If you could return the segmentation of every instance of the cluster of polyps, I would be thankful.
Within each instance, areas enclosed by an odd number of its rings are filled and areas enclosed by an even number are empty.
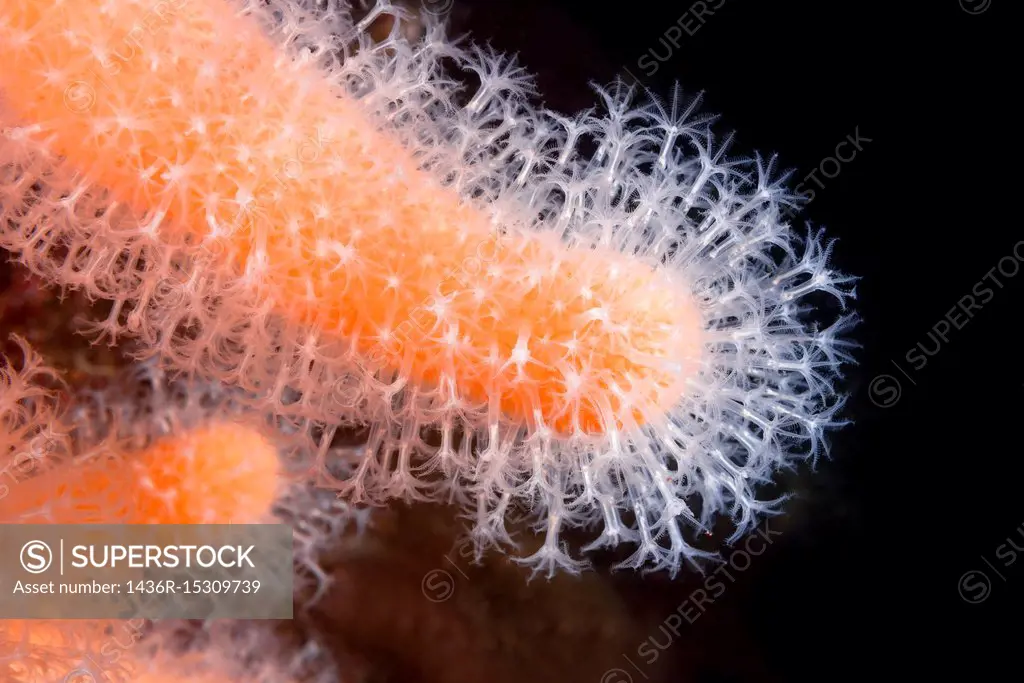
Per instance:
[[[241,13],[219,2],[179,3],[112,75],[92,66],[121,42],[151,8],[140,0],[88,0],[56,10],[23,0],[9,4],[0,31],[7,127],[0,151],[0,241],[39,274],[114,301],[104,334],[133,333],[172,367],[242,387],[258,405],[327,442],[341,425],[369,425],[369,438],[351,477],[336,484],[354,497],[442,498],[471,506],[479,542],[510,542],[503,519],[511,506],[530,506],[548,539],[527,561],[539,569],[580,568],[559,536],[567,526],[595,529],[594,546],[632,543],[636,550],[624,566],[674,570],[700,554],[686,539],[722,511],[735,517],[740,534],[771,507],[754,490],[777,469],[818,454],[844,400],[833,388],[850,345],[843,337],[854,316],[813,324],[817,293],[832,295],[844,309],[853,279],[834,272],[821,234],[794,232],[782,213],[794,199],[769,161],[731,157],[693,101],[638,103],[623,85],[598,90],[602,108],[567,117],[531,104],[531,81],[512,59],[489,50],[457,45],[432,23],[415,42],[407,39],[400,11],[384,0],[359,19],[345,6],[298,0],[249,3]],[[387,13],[397,17],[389,38],[374,42],[367,29]]]

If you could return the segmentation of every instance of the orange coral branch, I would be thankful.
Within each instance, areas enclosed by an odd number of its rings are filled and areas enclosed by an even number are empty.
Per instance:
[[[353,103],[337,96],[319,73],[307,65],[291,65],[249,20],[232,14],[229,3],[188,0],[160,2],[89,0],[55,4],[49,0],[4,0],[0,32],[1,87],[26,126],[38,126],[54,150],[150,220],[143,229],[167,243],[200,243],[222,253],[251,287],[275,303],[278,313],[342,338],[358,339],[358,353],[419,383],[455,382],[459,395],[493,405],[507,416],[567,432],[607,430],[635,421],[641,424],[677,402],[683,382],[696,372],[702,339],[699,311],[682,283],[612,249],[569,249],[551,235],[525,234],[498,224],[418,168],[412,153],[376,127]]]

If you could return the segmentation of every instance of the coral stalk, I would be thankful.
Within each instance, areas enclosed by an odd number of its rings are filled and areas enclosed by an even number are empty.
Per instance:
[[[619,566],[670,569],[706,555],[691,542],[720,512],[730,514],[740,535],[781,502],[760,500],[756,490],[780,469],[827,453],[826,431],[841,425],[840,368],[851,361],[853,279],[831,267],[832,244],[812,228],[797,232],[786,217],[796,201],[770,159],[732,157],[694,98],[635,104],[634,91],[621,84],[598,90],[601,108],[569,117],[533,105],[530,78],[513,60],[492,50],[459,45],[428,17],[420,40],[410,40],[395,6],[379,0],[360,17],[349,5],[302,0],[200,1],[85,0],[81,3],[1,0],[0,51],[6,128],[0,133],[0,241],[36,274],[114,302],[100,333],[133,335],[171,367],[235,385],[319,448],[319,475],[352,497],[454,500],[470,509],[477,543],[510,542],[505,514],[519,505],[529,508],[546,540],[527,561],[539,569],[581,568],[561,538],[568,526],[594,529],[594,547],[630,543],[637,550]],[[326,455],[337,428],[368,426],[366,445],[344,482]],[[389,14],[391,34],[372,39],[368,27]]]
[[[140,228],[167,242],[188,241],[223,255],[231,268],[274,302],[279,313],[338,338],[354,340],[365,361],[398,370],[412,383],[436,384],[450,378],[456,393],[518,419],[566,433],[615,429],[657,418],[672,406],[701,360],[702,324],[686,283],[612,249],[569,250],[556,239],[499,224],[418,168],[411,153],[335,92],[311,64],[289,64],[252,19],[233,16],[227,2],[167,2],[157,22],[151,2],[91,0],[66,5],[20,0],[5,3],[7,26],[0,44],[0,58],[9,65],[0,82],[23,125],[44,130],[49,148],[150,220]],[[143,52],[133,59],[114,60],[123,38],[152,23]],[[215,92],[191,88],[191,83],[216,83]],[[308,142],[296,146],[295,133],[307,133]]]

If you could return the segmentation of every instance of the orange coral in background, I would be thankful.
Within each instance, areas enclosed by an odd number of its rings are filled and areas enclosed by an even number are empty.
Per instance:
[[[266,520],[281,488],[278,449],[257,429],[237,421],[217,419],[190,430],[160,438],[136,453],[113,435],[76,453],[58,451],[73,444],[67,436],[75,429],[75,421],[57,412],[50,390],[40,382],[59,376],[19,339],[24,358],[21,368],[16,370],[9,358],[0,369],[0,444],[5,444],[4,470],[23,474],[6,481],[6,493],[0,501],[0,523],[107,524],[203,524],[248,523]],[[10,683],[46,683],[59,680],[130,681],[134,683],[199,680],[193,673],[176,675],[164,664],[151,663],[135,646],[142,634],[141,620],[45,620],[0,620],[0,671]],[[32,447],[42,434],[54,452],[34,456],[23,449]],[[130,644],[122,644],[124,628],[133,632]]]
[[[75,464],[56,469],[18,484],[0,505],[0,520],[4,523],[104,524],[111,523],[140,524],[202,524],[252,522],[268,511],[279,488],[277,451],[259,432],[240,424],[229,422],[204,426],[191,432],[161,439],[139,454],[102,453],[83,464]]]

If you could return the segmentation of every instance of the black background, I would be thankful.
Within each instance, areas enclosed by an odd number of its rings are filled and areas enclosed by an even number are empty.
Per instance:
[[[1024,238],[1020,207],[1021,188],[1011,151],[1018,143],[1013,91],[1020,76],[1010,61],[1015,38],[1003,34],[1013,2],[1002,0],[878,3],[849,1],[707,0],[707,7],[722,6],[699,25],[689,3],[457,2],[451,16],[454,27],[515,53],[538,78],[540,92],[550,107],[569,112],[595,103],[587,81],[634,80],[664,98],[678,79],[686,92],[705,91],[704,110],[720,113],[719,131],[737,131],[735,153],[777,153],[797,183],[855,131],[872,140],[824,186],[800,217],[838,237],[833,264],[858,277],[860,364],[850,374],[851,399],[847,415],[855,424],[833,435],[833,456],[804,489],[806,525],[752,581],[742,600],[744,619],[780,680],[920,675],[963,663],[975,674],[1013,659],[1014,647],[1000,644],[1015,635],[1024,570],[1024,556],[1007,568],[994,555],[1009,536],[1024,548],[1024,505],[1017,463],[1024,455],[1020,434],[1024,396],[1019,320],[1024,273],[992,284],[993,296],[960,330],[953,328],[924,367],[916,371],[905,357],[919,342],[934,350],[929,331]],[[968,604],[957,591],[962,575],[976,569],[988,572],[992,590],[981,604]],[[666,55],[662,37],[676,21],[698,29],[678,39],[670,58],[651,73],[648,49]],[[713,668],[700,673],[701,680],[736,680]],[[889,374],[900,383],[897,401],[889,379],[875,380]],[[726,653],[731,632],[715,634]],[[993,562],[1005,581],[984,564]],[[666,597],[666,613],[677,604]]]

